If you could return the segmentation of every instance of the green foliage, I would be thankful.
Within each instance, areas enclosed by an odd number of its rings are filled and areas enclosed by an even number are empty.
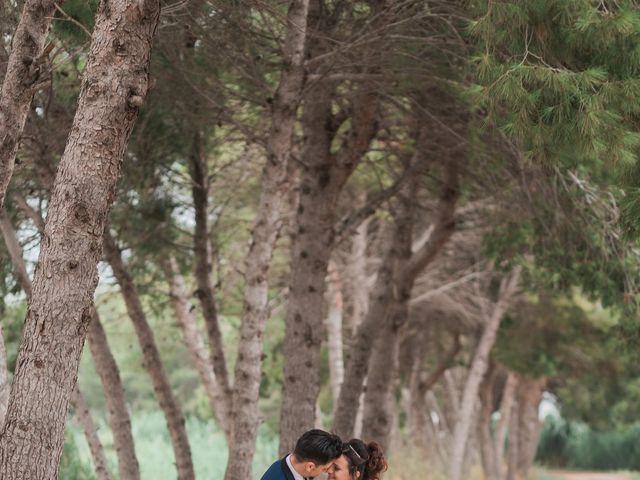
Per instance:
[[[563,419],[552,416],[548,416],[545,420],[536,456],[536,460],[542,464],[548,466],[589,470],[640,470],[640,425],[636,425],[623,430],[602,432],[594,431],[584,424],[569,422]]]
[[[640,35],[640,15],[634,1],[607,2],[556,0],[534,0],[527,2],[476,2],[473,6],[473,18],[468,27],[469,34],[477,41],[477,53],[472,62],[477,81],[469,93],[476,101],[476,107],[485,110],[490,121],[498,125],[522,146],[527,156],[556,165],[560,160],[572,166],[585,161],[612,161],[633,167],[637,155],[638,135],[635,129],[633,116],[640,112],[636,94],[640,88],[638,42]]]
[[[95,16],[99,2],[98,0],[69,0],[64,3],[62,12],[57,10],[54,19],[53,28],[57,36],[61,39],[80,44],[89,41],[88,36],[84,29],[90,32],[93,30]]]

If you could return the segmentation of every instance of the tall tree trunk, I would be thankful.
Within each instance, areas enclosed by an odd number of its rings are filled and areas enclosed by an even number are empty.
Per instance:
[[[102,385],[108,413],[107,418],[113,437],[113,441],[118,461],[119,480],[136,480],[140,478],[139,466],[135,448],[130,417],[126,402],[124,389],[117,364],[109,345],[107,337],[96,309],[92,306],[91,313],[91,319],[87,334],[89,346],[96,369]]]
[[[111,480],[112,477],[108,468],[103,446],[97,434],[97,428],[90,413],[89,408],[77,385],[74,389],[71,400],[74,406],[77,419],[85,434],[94,464],[94,468],[97,480]]]
[[[287,167],[292,147],[295,123],[304,83],[304,57],[307,34],[307,18],[310,0],[292,0],[287,16],[287,32],[283,47],[284,65],[272,105],[270,130],[267,146],[267,160],[263,171],[262,188],[258,209],[253,228],[251,244],[246,258],[244,304],[234,382],[232,401],[232,435],[229,444],[229,459],[225,474],[225,480],[251,478],[252,464],[259,421],[258,403],[264,331],[268,313],[268,275],[274,247],[280,230],[281,210],[287,198]]]
[[[332,124],[331,97],[335,85],[321,82],[312,87],[306,98],[302,120],[305,142],[301,156],[304,160],[301,168],[299,205],[296,214],[296,229],[292,238],[290,292],[286,321],[284,348],[284,373],[283,398],[280,421],[280,454],[284,455],[292,449],[297,438],[306,430],[313,427],[314,409],[320,386],[320,358],[322,338],[322,315],[328,263],[334,246],[334,226],[337,222],[337,205],[343,187],[366,152],[377,131],[378,96],[367,85],[355,95],[352,102],[352,128],[343,145],[336,154],[331,154],[331,142],[335,132],[326,126]]]
[[[328,310],[326,322],[327,329],[329,361],[330,382],[333,402],[334,406],[337,401],[344,376],[343,344],[342,340],[343,330],[343,302],[340,275],[335,264],[331,264],[328,279]]]
[[[95,365],[102,384],[104,394],[109,414],[108,419],[113,434],[114,444],[117,453],[120,477],[123,480],[137,480],[139,476],[139,469],[132,436],[130,419],[124,395],[124,390],[117,365],[110,348],[98,314],[94,306],[91,306],[91,319],[87,333],[87,336]],[[32,286],[26,270],[21,249],[14,229],[6,214],[0,214],[0,227],[5,241],[11,253],[11,259],[16,272],[24,272],[18,277],[21,287],[29,299],[31,295]]]
[[[194,250],[194,275],[197,285],[196,295],[201,303],[209,344],[209,354],[216,382],[218,386],[215,390],[215,401],[211,398],[219,423],[230,441],[231,405],[231,390],[224,348],[224,341],[219,325],[213,286],[211,280],[211,274],[212,262],[209,238],[208,215],[208,196],[209,192],[207,164],[200,133],[195,136],[190,159],[190,169],[192,180],[192,195],[195,213]]]
[[[532,465],[534,460],[542,424],[539,419],[539,406],[542,399],[542,395],[546,384],[546,378],[544,377],[537,379],[521,376],[519,381],[517,394],[518,400],[518,435],[517,437],[518,449],[516,468],[516,479],[521,480],[525,480]]]
[[[204,342],[197,325],[197,321],[191,311],[184,282],[175,259],[171,257],[162,265],[169,283],[171,300],[178,323],[182,331],[185,343],[193,364],[197,370],[210,402],[212,411],[216,414],[219,426],[228,439],[230,435],[229,426],[229,419],[226,415],[227,406],[225,397],[214,371],[209,361]]]
[[[499,412],[500,412],[500,417],[496,426],[494,440],[494,449],[496,457],[495,463],[497,472],[497,480],[504,478],[504,468],[503,464],[504,460],[505,442],[515,399],[516,390],[518,383],[518,376],[512,372],[509,372],[504,390],[502,396]]]
[[[408,300],[416,278],[433,260],[451,237],[455,228],[454,214],[458,196],[458,170],[456,161],[448,161],[445,170],[445,177],[438,207],[438,214],[430,237],[418,251],[412,253],[410,259],[403,261],[399,267],[401,255],[395,245],[403,245],[402,238],[408,236],[410,243],[412,223],[405,220],[396,224],[396,228],[387,234],[389,239],[370,298],[367,315],[352,339],[349,360],[346,365],[344,384],[341,390],[334,418],[334,428],[338,435],[349,437],[353,435],[358,399],[363,387],[363,381],[367,376],[369,361],[376,336],[382,331],[390,313],[394,312],[394,295],[401,295],[403,302]],[[424,127],[418,132],[416,149],[407,170],[424,168],[427,161],[429,131]],[[403,311],[403,308],[396,308],[396,312]],[[398,342],[397,336],[390,340]]]
[[[13,37],[11,50],[0,96],[0,210],[4,205],[5,196],[12,175],[17,151],[33,96],[39,83],[46,77],[45,53],[45,43],[53,16],[56,4],[62,4],[64,0],[26,0],[18,25]]]
[[[490,353],[494,345],[499,325],[517,290],[519,279],[519,270],[517,269],[502,281],[498,299],[484,327],[482,335],[474,356],[464,388],[458,421],[454,429],[452,451],[449,468],[449,480],[460,480],[462,473],[462,465],[465,455],[465,449],[473,421],[474,408],[480,385],[487,371]]]
[[[455,227],[454,217],[455,207],[458,197],[458,171],[456,163],[451,161],[446,166],[442,192],[438,207],[436,220],[430,237],[416,252],[411,253],[415,195],[417,188],[417,177],[410,180],[400,197],[402,224],[406,223],[406,231],[397,237],[395,248],[398,252],[393,271],[391,289],[393,293],[390,303],[385,327],[381,330],[379,345],[373,351],[367,379],[367,388],[363,423],[365,427],[363,433],[366,438],[374,439],[384,445],[388,443],[390,412],[390,403],[392,384],[391,380],[395,374],[401,330],[409,316],[409,301],[416,278],[435,257],[452,235]],[[422,129],[419,134],[418,147],[411,161],[411,165],[426,163],[425,151],[426,129]]]
[[[143,363],[150,376],[156,397],[165,416],[175,457],[178,479],[183,480],[195,479],[191,455],[191,451],[185,426],[185,420],[181,410],[174,396],[156,344],[154,335],[145,315],[138,292],[130,273],[122,259],[121,253],[114,239],[111,235],[108,228],[104,230],[103,241],[103,246],[105,257],[112,269],[124,299],[128,314],[133,324],[143,355]]]
[[[121,164],[130,133],[147,90],[151,42],[159,17],[159,2],[148,0],[133,4],[129,1],[111,0],[99,8],[74,123],[59,168],[50,204],[28,311],[5,423],[0,439],[0,477],[4,480],[56,480],[64,439],[64,426],[71,393],[76,382],[79,360],[90,315],[93,294],[97,283],[97,265],[101,252],[101,236],[114,195]]]
[[[393,389],[395,377],[398,373],[398,329],[402,327],[408,314],[408,302],[400,301],[394,308],[385,328],[376,339],[368,371],[367,388],[364,397],[363,424],[362,437],[368,441],[377,441],[384,450],[388,450],[393,423],[394,403]]]

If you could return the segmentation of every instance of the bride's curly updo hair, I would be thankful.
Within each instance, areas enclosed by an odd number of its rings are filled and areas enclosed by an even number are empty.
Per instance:
[[[388,465],[383,453],[381,446],[377,442],[372,442],[365,444],[361,439],[353,439],[343,445],[343,454],[347,457],[349,464],[351,477],[360,480],[380,480],[381,473],[388,469]]]

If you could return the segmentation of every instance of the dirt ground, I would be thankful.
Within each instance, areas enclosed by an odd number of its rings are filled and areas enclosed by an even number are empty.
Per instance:
[[[586,472],[577,472],[555,471],[548,471],[547,474],[556,478],[566,480],[633,480],[630,475],[623,473]]]

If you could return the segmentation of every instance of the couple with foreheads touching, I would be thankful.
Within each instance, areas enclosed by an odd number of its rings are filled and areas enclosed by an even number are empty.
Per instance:
[[[342,480],[379,480],[382,473],[387,470],[388,466],[380,445],[375,442],[366,443],[359,439],[352,439],[344,443],[338,436],[318,429],[314,429],[306,432],[299,438],[292,453],[277,461],[266,471],[260,480],[309,480],[313,479]]]

